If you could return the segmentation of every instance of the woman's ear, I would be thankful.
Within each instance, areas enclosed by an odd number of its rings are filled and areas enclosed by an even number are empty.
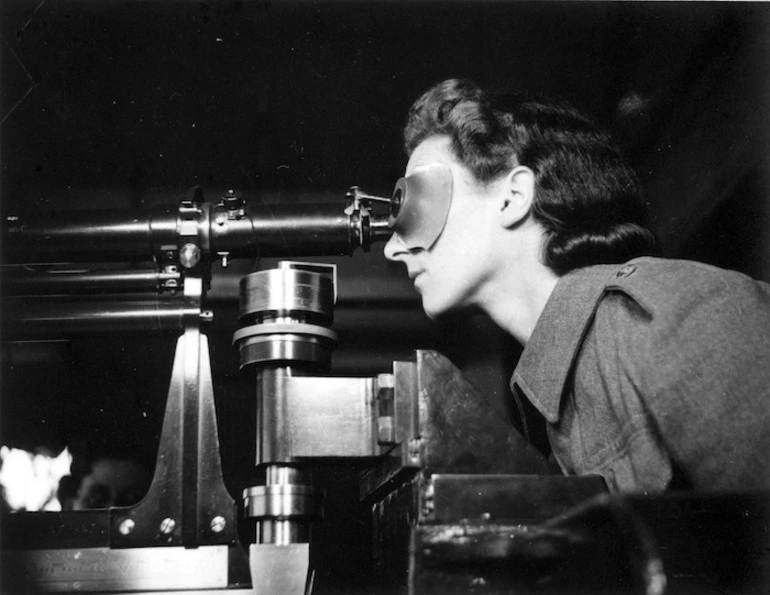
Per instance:
[[[529,214],[534,200],[535,186],[535,173],[526,166],[517,166],[506,176],[505,189],[506,193],[501,210],[501,224],[508,229],[514,227],[524,220]]]

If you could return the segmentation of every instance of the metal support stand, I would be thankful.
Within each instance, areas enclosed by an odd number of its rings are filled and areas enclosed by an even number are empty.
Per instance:
[[[128,547],[140,545],[183,545],[187,547],[233,543],[236,538],[235,504],[225,487],[222,474],[209,353],[208,340],[200,331],[202,278],[190,274],[185,281],[185,330],[177,344],[154,478],[148,493],[142,501],[127,510],[116,508],[111,509],[111,546]]]
[[[9,592],[89,591],[107,592],[181,588],[197,590],[232,587],[229,575],[229,547],[237,544],[236,507],[223,482],[208,341],[200,331],[202,283],[200,276],[190,275],[185,281],[184,330],[177,343],[153,482],[146,496],[135,506],[81,512],[43,513],[23,513],[10,515],[6,529],[15,539],[5,547],[3,575]]]
[[[111,508],[111,543],[115,548],[149,544],[195,546],[203,544],[227,544],[235,541],[235,504],[224,486],[220,459],[207,338],[196,329],[188,329],[178,340],[155,473],[150,490],[143,500],[132,508]]]

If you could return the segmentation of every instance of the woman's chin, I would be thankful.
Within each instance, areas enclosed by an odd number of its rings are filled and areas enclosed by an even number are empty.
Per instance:
[[[422,304],[424,312],[429,318],[434,320],[439,318],[451,310],[450,306],[442,301],[432,299],[428,296],[424,295],[422,297]]]

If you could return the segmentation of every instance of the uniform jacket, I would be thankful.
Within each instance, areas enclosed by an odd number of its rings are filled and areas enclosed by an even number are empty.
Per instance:
[[[577,270],[561,277],[531,335],[510,382],[516,399],[527,398],[545,419],[552,453],[566,474],[601,474],[612,491],[659,492],[676,486],[707,490],[741,490],[770,487],[770,286],[741,274],[694,262],[641,257],[622,265],[602,265]]]

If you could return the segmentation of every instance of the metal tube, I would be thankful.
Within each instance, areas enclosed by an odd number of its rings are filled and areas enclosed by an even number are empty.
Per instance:
[[[200,312],[186,311],[184,304],[181,300],[168,301],[148,300],[124,301],[49,301],[45,302],[11,299],[3,304],[3,329],[4,341],[28,341],[65,339],[83,335],[156,332],[182,332],[184,315],[194,315]]]
[[[291,445],[286,438],[289,422],[286,418],[287,413],[284,401],[284,379],[292,375],[292,368],[288,367],[267,367],[258,369],[256,377],[257,411],[257,429],[256,464],[274,464],[291,462]]]
[[[372,243],[379,242],[384,242],[388,240],[394,232],[388,225],[388,221],[385,219],[376,219],[372,218],[370,234]]]
[[[344,205],[332,204],[273,205],[250,206],[241,220],[212,221],[211,238],[212,251],[229,253],[231,257],[274,256],[325,256],[351,254],[358,245],[354,240],[350,217],[344,211]]]
[[[257,372],[257,441],[256,464],[265,468],[265,484],[244,490],[244,503],[246,516],[256,519],[255,543],[283,545],[309,542],[312,519],[318,514],[317,499],[313,493],[309,468],[292,464],[290,422],[284,388],[285,379],[293,375],[292,367],[261,367]]]
[[[175,208],[160,208],[153,211],[125,210],[100,210],[40,213],[39,214],[7,217],[3,244],[5,264],[40,263],[57,263],[75,261],[103,262],[117,260],[130,260],[140,257],[151,257],[154,252],[153,247],[165,244],[176,245],[177,217]]]
[[[62,271],[49,270],[20,269],[12,270],[3,277],[3,291],[6,296],[75,295],[102,293],[129,293],[157,291],[163,284],[169,281],[180,282],[181,276],[179,272],[160,272],[156,269],[130,270]]]
[[[3,242],[5,264],[126,261],[161,256],[167,247],[178,248],[181,226],[178,209],[172,207],[160,207],[152,211],[122,210],[108,210],[53,212],[31,215],[6,217]],[[204,227],[203,234],[208,240],[208,248],[212,254],[226,254],[231,258],[266,256],[326,256],[350,254],[359,246],[367,249],[372,241],[386,239],[382,221],[372,220],[371,225],[359,226],[355,217],[346,213],[341,204],[329,204],[257,205],[247,208],[242,218],[229,219],[224,212],[216,213]]]

